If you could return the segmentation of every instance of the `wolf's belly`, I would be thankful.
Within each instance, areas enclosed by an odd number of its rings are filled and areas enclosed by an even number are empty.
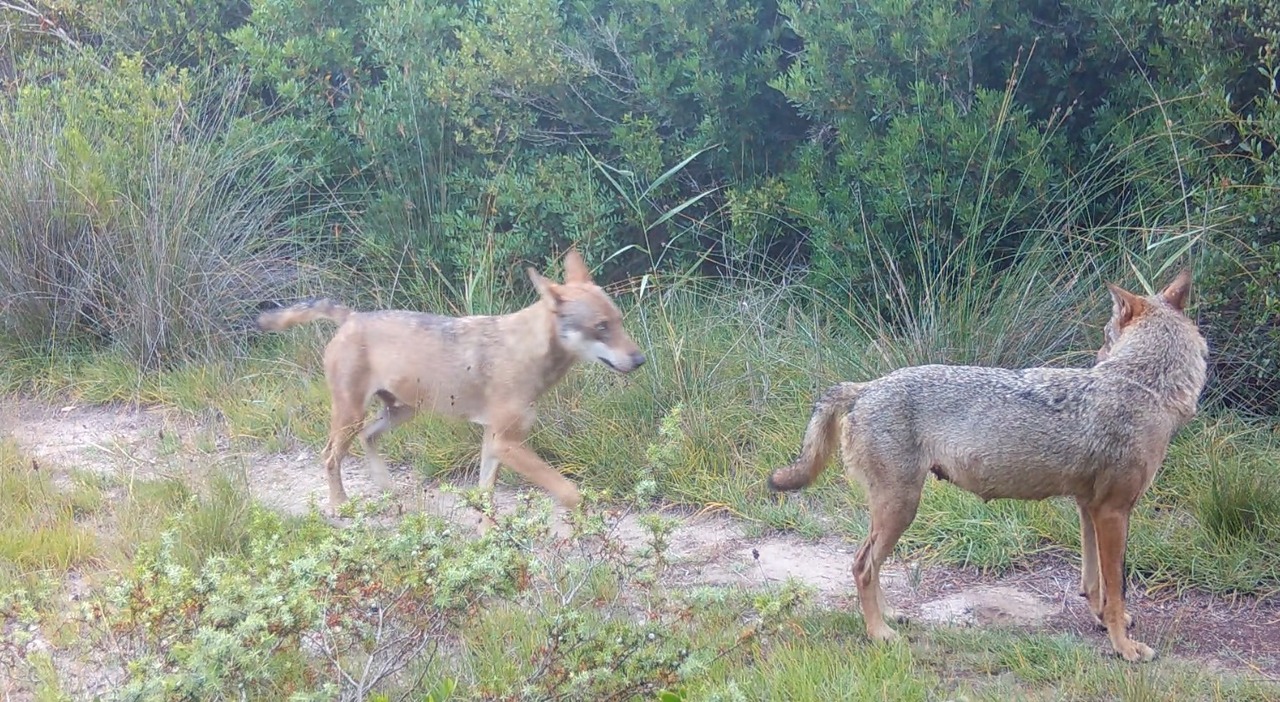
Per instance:
[[[987,461],[968,461],[963,465],[933,465],[930,470],[938,477],[987,501],[997,499],[1041,500],[1057,496],[1074,496],[1085,493],[1088,481],[1076,467],[1064,465],[1050,466],[1031,463],[1006,464]]]
[[[483,390],[475,387],[471,384],[446,378],[415,378],[403,377],[398,379],[391,391],[400,403],[413,406],[418,413],[424,412],[482,423],[484,406]]]

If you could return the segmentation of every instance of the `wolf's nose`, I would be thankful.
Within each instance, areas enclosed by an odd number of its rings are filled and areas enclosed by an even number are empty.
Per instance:
[[[631,359],[633,368],[638,368],[646,362],[646,357],[641,353],[636,353],[632,354]]]

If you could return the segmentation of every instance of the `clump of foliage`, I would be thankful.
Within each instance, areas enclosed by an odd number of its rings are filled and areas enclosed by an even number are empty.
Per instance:
[[[125,695],[132,698],[172,698],[233,699],[242,695],[310,699],[363,699],[411,667],[429,663],[438,653],[444,632],[478,602],[494,595],[512,595],[528,563],[519,550],[491,542],[462,542],[443,523],[417,516],[404,520],[390,535],[359,522],[351,529],[331,530],[320,519],[305,525],[302,535],[288,535],[265,514],[260,514],[254,541],[243,558],[212,557],[196,570],[177,561],[172,535],[140,556],[134,573],[125,578],[96,613],[127,664]]]
[[[46,85],[26,85],[0,115],[0,226],[9,234],[0,241],[0,327],[7,341],[38,349],[70,344],[110,346],[144,367],[219,356],[238,342],[254,308],[263,301],[287,295],[297,281],[298,266],[288,258],[297,168],[281,157],[283,142],[238,116],[234,84],[201,85],[184,73],[172,71],[149,75],[141,61],[121,59],[107,77],[84,63],[69,64],[66,74]]]
[[[33,13],[2,12],[0,18],[29,32],[9,45],[16,67],[7,112],[48,82],[113,116],[112,94],[141,94],[136,71],[158,81],[179,66],[247,77],[248,97],[231,103],[241,120],[194,120],[218,133],[292,135],[267,150],[293,168],[285,214],[312,213],[316,201],[335,197],[344,207],[287,227],[265,226],[263,244],[292,237],[376,280],[390,281],[392,299],[419,299],[428,288],[443,289],[460,308],[487,311],[521,286],[524,263],[546,264],[572,243],[581,248],[607,281],[670,270],[796,277],[838,300],[849,299],[876,314],[891,312],[875,269],[912,260],[900,276],[909,295],[925,296],[957,252],[1001,269],[1016,265],[1030,243],[1080,250],[1149,271],[1186,257],[1199,263],[1200,311],[1216,352],[1213,397],[1245,410],[1271,413],[1280,394],[1276,302],[1275,134],[1280,126],[1276,9],[1240,0],[1152,3],[941,2],[757,2],[752,0],[427,3],[420,0],[198,0],[175,12],[156,3],[35,3]],[[54,203],[29,206],[22,241],[38,235],[42,221],[71,241],[86,237],[86,204],[67,196],[49,200],[50,175],[15,163],[9,172],[27,183],[3,199]],[[75,307],[98,325],[108,323],[95,298]],[[94,74],[66,70],[72,54],[97,67]],[[138,121],[173,121],[143,104]],[[617,185],[651,183],[636,200]],[[121,163],[142,164],[149,154],[135,149]],[[143,56],[141,70],[121,56]],[[158,309],[174,295],[162,287]]]
[[[355,504],[351,524],[338,529],[317,515],[289,523],[261,508],[253,508],[249,542],[241,553],[212,555],[193,564],[183,556],[184,536],[174,529],[145,544],[131,568],[100,597],[84,599],[78,616],[101,673],[116,682],[123,699],[403,699],[435,694],[451,699],[625,699],[679,688],[691,673],[724,658],[737,656],[792,619],[805,597],[795,586],[759,597],[740,611],[736,630],[705,638],[690,623],[690,603],[655,584],[668,527],[651,525],[653,549],[637,553],[635,544],[622,544],[601,512],[591,509],[571,519],[572,539],[564,542],[550,535],[550,501],[526,497],[482,538],[458,533],[458,526],[419,512],[382,527],[376,504]],[[19,590],[0,596],[0,622],[32,616]],[[472,665],[511,665],[499,676],[469,677],[465,659]],[[18,653],[14,663],[24,667],[33,653]],[[637,621],[636,607],[648,613]]]

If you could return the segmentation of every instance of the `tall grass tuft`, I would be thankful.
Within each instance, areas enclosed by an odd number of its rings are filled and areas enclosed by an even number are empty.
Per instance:
[[[0,502],[0,574],[11,567],[21,572],[50,571],[64,571],[87,562],[99,554],[96,534],[77,520],[97,502],[93,496],[70,493],[59,486],[48,469],[44,469],[33,459],[22,454],[9,439],[0,439],[0,492],[4,497]]]
[[[1280,533],[1280,492],[1268,478],[1247,467],[1232,463],[1214,467],[1214,479],[1210,481],[1207,491],[1197,506],[1198,517],[1208,530],[1219,537],[1231,539],[1257,538],[1269,533]]]
[[[43,125],[5,115],[0,122],[0,232],[0,329],[5,337],[26,343],[66,339],[85,324],[82,314],[92,305],[91,286],[82,285],[85,266],[91,266],[94,253],[94,233],[88,215],[73,198],[67,198],[54,136],[63,133],[62,123],[52,116]]]
[[[238,88],[224,83],[200,87],[206,92],[163,104],[164,119],[119,127],[93,121],[75,101],[15,102],[0,113],[0,227],[7,235],[0,240],[0,331],[24,348],[55,348],[70,342],[112,347],[144,367],[222,356],[243,337],[239,333],[260,301],[286,296],[298,278],[298,268],[290,259],[288,218],[301,176],[281,155],[288,152],[287,141],[237,129]]]
[[[858,365],[859,372],[872,377],[903,366],[942,363],[1022,367],[1037,365],[1085,365],[1101,337],[1096,332],[1107,304],[1103,282],[1109,261],[1089,249],[1029,234],[1020,250],[1002,257],[994,256],[990,246],[972,238],[963,240],[942,260],[930,261],[924,245],[911,246],[911,258],[899,261],[888,255],[875,257],[868,273],[876,301],[850,313],[849,318],[870,343]]]
[[[1274,544],[1280,535],[1280,486],[1276,483],[1280,473],[1274,465],[1276,446],[1265,438],[1265,431],[1246,430],[1228,434],[1225,438],[1202,442],[1209,445],[1202,458],[1204,475],[1200,479],[1194,509],[1196,517],[1208,533],[1222,540],[1255,542],[1261,544]],[[1209,439],[1216,432],[1206,430]]]

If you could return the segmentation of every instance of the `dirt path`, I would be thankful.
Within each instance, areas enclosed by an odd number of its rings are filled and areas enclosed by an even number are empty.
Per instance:
[[[216,429],[154,410],[120,407],[57,407],[10,399],[0,401],[0,436],[8,434],[40,464],[93,470],[127,480],[166,476],[186,479],[216,463],[241,472],[254,498],[275,509],[298,515],[327,499],[318,456],[308,448],[282,453],[234,450]],[[1056,632],[1070,631],[1097,643],[1100,653],[1109,649],[1104,635],[1094,628],[1083,600],[1076,593],[1079,577],[1075,564],[1058,557],[1039,557],[1024,568],[997,577],[972,570],[892,561],[884,570],[884,583],[890,603],[911,620],[937,626],[1005,626]],[[856,609],[850,572],[856,544],[837,537],[809,540],[786,534],[752,535],[746,523],[724,516],[670,508],[662,511],[680,522],[670,539],[668,583],[675,586],[724,585],[752,588],[778,584],[792,577],[813,588],[824,605]],[[1195,659],[1206,665],[1250,672],[1275,680],[1280,679],[1280,602],[1241,598],[1232,602],[1204,594],[1153,595],[1130,588],[1129,606],[1139,619],[1137,635],[1164,653]],[[474,524],[474,513],[461,506],[457,497],[423,480],[407,468],[393,469],[398,499],[405,509],[428,511],[460,523]],[[356,459],[348,459],[343,476],[349,495],[372,495],[376,492]],[[617,537],[639,544],[644,531],[636,514],[621,514],[614,528]],[[497,498],[499,509],[512,504],[516,490],[501,486]]]

